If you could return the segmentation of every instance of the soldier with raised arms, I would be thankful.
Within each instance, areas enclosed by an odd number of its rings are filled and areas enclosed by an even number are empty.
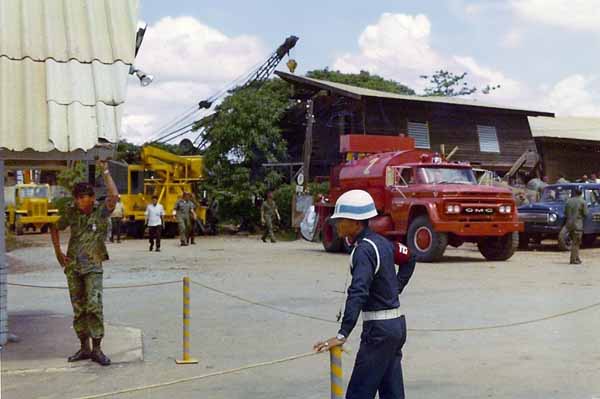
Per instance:
[[[73,355],[68,358],[69,363],[89,359],[104,366],[110,365],[110,359],[101,351],[101,342],[104,336],[103,303],[103,262],[109,259],[105,243],[108,227],[108,221],[118,199],[118,191],[111,177],[105,161],[98,161],[97,166],[102,172],[107,190],[107,196],[105,202],[101,204],[97,203],[93,186],[87,183],[77,183],[72,190],[73,203],[67,206],[57,223],[51,227],[51,237],[57,260],[62,267],[66,276],[73,310],[73,328],[80,341],[80,349]],[[70,237],[66,256],[60,246],[59,230],[63,230],[70,226]]]

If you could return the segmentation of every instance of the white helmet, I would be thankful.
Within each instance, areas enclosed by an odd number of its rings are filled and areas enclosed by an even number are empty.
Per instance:
[[[363,190],[351,190],[341,195],[336,202],[334,214],[331,217],[331,219],[342,218],[357,220],[366,220],[377,216],[378,214],[373,199],[369,193]]]

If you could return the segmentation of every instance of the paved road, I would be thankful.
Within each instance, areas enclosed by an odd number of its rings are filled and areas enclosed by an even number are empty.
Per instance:
[[[181,355],[181,293],[178,285],[126,290],[107,290],[105,294],[105,318],[111,323],[140,328],[144,333],[144,362],[101,368],[92,364],[80,370],[2,376],[2,398],[72,398],[193,376],[308,352],[315,340],[336,334],[336,324],[302,318],[259,307],[194,286],[192,290],[192,354],[200,359],[199,365],[176,366],[174,360]],[[460,332],[410,332],[404,355],[405,383],[408,398],[600,398],[600,307],[586,311],[547,321],[509,328]],[[485,326],[536,319],[600,301],[600,248],[583,250],[584,266],[568,266],[568,254],[552,252],[550,246],[537,251],[520,252],[507,262],[485,262],[474,247],[448,250],[444,263],[419,265],[413,279],[400,300],[411,328],[456,328]],[[265,245],[256,238],[200,238],[198,245],[178,249],[174,240],[165,241],[162,253],[148,253],[145,240],[110,245],[111,261],[105,265],[105,285],[115,285],[176,279],[188,274],[193,280],[270,305],[333,320],[340,305],[348,261],[347,256],[324,253],[319,245],[300,241]],[[323,398],[328,396],[328,358],[324,355],[244,372],[147,391],[118,396],[124,398],[228,398]],[[13,281],[43,284],[64,284],[64,277],[56,264],[50,246],[19,249],[12,253],[15,272],[8,277]],[[70,314],[70,305],[65,291],[9,287],[9,308],[12,313],[39,312]],[[359,334],[356,330],[348,344],[356,352]],[[351,369],[353,354],[344,357],[346,375]]]

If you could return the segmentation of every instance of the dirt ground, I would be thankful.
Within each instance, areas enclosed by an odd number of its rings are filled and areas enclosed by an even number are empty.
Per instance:
[[[144,362],[100,368],[92,364],[81,369],[26,373],[2,373],[2,398],[74,398],[206,374],[305,353],[316,340],[336,335],[335,315],[344,298],[342,293],[348,268],[348,256],[324,253],[320,244],[298,241],[263,244],[258,237],[200,237],[197,245],[179,248],[176,240],[164,240],[162,253],[149,253],[146,240],[128,240],[120,244],[109,244],[110,261],[105,264],[105,283],[107,287],[182,279],[183,275],[210,287],[271,306],[317,318],[305,318],[258,306],[198,286],[192,285],[192,355],[200,359],[197,365],[177,366],[173,360],[181,357],[181,285],[105,290],[105,319],[112,324],[140,328],[144,335]],[[518,323],[553,316],[600,302],[600,247],[582,250],[583,266],[568,266],[568,254],[557,252],[551,241],[533,251],[519,252],[507,262],[486,262],[473,246],[448,250],[443,263],[418,265],[414,277],[400,299],[410,330],[404,353],[405,388],[408,398],[600,398],[600,306],[527,324]],[[153,389],[113,396],[121,398],[294,398],[321,398],[329,396],[329,366],[326,354],[285,363]],[[9,282],[46,285],[65,285],[64,276],[54,258],[48,235],[27,236],[25,240],[37,245],[10,252],[11,271]],[[66,291],[9,286],[9,313],[15,315],[37,312],[69,315],[71,311]],[[346,383],[351,370],[360,337],[360,323],[347,345],[351,350],[343,359]],[[517,323],[510,327],[479,329],[485,327]],[[77,346],[73,335],[73,351]]]

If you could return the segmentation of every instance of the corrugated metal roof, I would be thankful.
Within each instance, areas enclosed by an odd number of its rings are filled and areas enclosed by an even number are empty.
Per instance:
[[[134,61],[135,37],[137,22],[137,0],[1,0],[0,5],[0,55],[13,59],[30,58],[37,61],[44,61],[50,58],[62,62],[72,60],[83,62],[90,62],[94,60],[109,64],[118,60],[130,64]]]
[[[348,96],[357,99],[364,97],[372,97],[421,102],[428,103],[447,104],[512,111],[521,112],[530,115],[540,115],[552,117],[555,114],[549,112],[530,110],[491,104],[482,103],[475,100],[462,99],[454,97],[426,97],[411,95],[404,95],[364,88],[338,83],[304,77],[280,71],[274,72],[283,79],[288,81],[317,87],[326,90],[331,90],[335,91],[339,94]]]
[[[66,105],[44,101],[43,96],[34,96],[26,97],[22,96],[5,106],[0,107],[0,140],[1,146],[10,150],[21,151],[29,148],[37,151],[46,152],[55,149],[65,152],[81,149],[90,149],[98,143],[99,138],[113,143],[118,140],[121,124],[122,109],[124,105],[110,106],[100,102],[93,106],[89,106],[76,102]]]
[[[120,133],[122,110],[125,101],[129,66],[134,57],[135,45],[137,0],[0,0],[0,147],[17,151],[28,149],[44,152],[54,150],[66,152],[82,149],[88,150],[102,140],[117,142]]]
[[[29,59],[18,61],[0,58],[0,80],[3,89],[1,95],[4,102],[19,102],[18,95],[22,94],[28,97],[37,96],[43,96],[46,100],[65,105],[78,102],[84,105],[92,106],[99,102],[109,105],[118,105],[124,103],[126,96],[126,89],[129,65],[119,62],[112,64],[103,64],[95,61],[87,64],[71,61],[63,63],[58,63],[50,59],[44,62],[36,62]]]
[[[528,117],[532,135],[535,137],[559,138],[568,139],[595,141],[600,141],[600,118],[582,117],[558,117],[554,118],[538,117]]]

